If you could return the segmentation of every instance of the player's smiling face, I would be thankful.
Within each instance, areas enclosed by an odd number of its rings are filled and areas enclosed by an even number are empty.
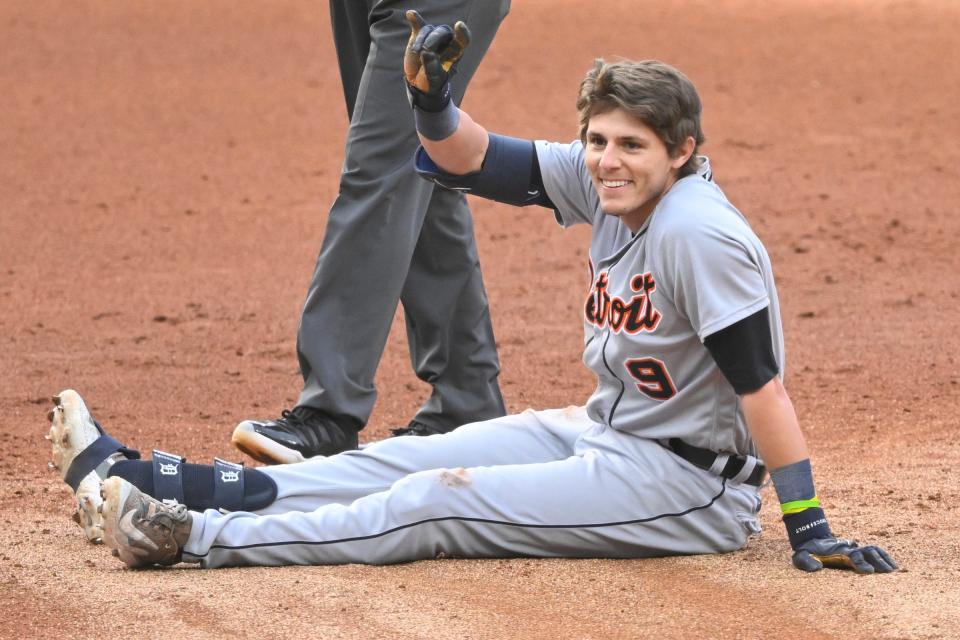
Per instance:
[[[585,145],[585,161],[599,196],[603,213],[619,217],[633,232],[638,230],[664,194],[677,179],[679,170],[686,162],[693,150],[693,138],[688,139],[688,144],[682,145],[676,156],[672,158],[665,145],[650,127],[623,109],[615,108],[591,116],[587,127]]]

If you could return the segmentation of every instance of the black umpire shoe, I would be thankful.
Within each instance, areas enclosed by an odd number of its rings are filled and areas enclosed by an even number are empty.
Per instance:
[[[417,436],[426,436],[446,433],[452,430],[433,427],[426,425],[413,419],[408,426],[394,429],[391,432],[393,436],[404,436],[408,435]]]
[[[308,406],[298,406],[291,410],[283,410],[279,419],[267,421],[246,420],[238,424],[232,435],[232,442],[240,450],[259,461],[268,464],[282,464],[299,462],[315,456],[327,456],[358,448],[358,428],[345,427],[333,420],[328,414]]]

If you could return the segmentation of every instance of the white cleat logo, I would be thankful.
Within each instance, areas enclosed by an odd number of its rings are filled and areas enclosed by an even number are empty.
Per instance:
[[[224,483],[233,483],[239,481],[239,471],[233,471],[221,470],[221,481]]]
[[[178,474],[178,468],[176,464],[168,463],[160,463],[160,471],[161,475],[168,476],[174,476]]]

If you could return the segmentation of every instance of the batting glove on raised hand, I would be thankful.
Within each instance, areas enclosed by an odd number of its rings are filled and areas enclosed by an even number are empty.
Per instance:
[[[896,571],[899,567],[884,549],[873,545],[860,547],[854,540],[832,538],[815,538],[802,543],[797,547],[793,556],[793,565],[799,569],[809,572],[817,571],[825,567],[833,568],[850,569],[859,574],[884,573]]]
[[[425,24],[423,19],[416,10],[408,10],[405,15],[411,27],[411,31],[404,57],[404,73],[410,95],[412,105],[425,111],[438,112],[444,109],[450,100],[450,89],[449,80],[455,72],[455,66],[462,56],[470,41],[470,33],[465,23],[459,20],[452,29],[449,25],[436,26]]]

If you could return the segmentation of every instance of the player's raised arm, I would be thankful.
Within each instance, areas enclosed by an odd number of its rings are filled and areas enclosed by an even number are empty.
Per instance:
[[[479,171],[488,147],[488,132],[455,105],[451,98],[450,79],[455,72],[455,67],[470,42],[469,28],[460,20],[452,28],[447,25],[426,25],[417,11],[408,10],[405,15],[412,29],[404,57],[404,73],[420,139],[431,159],[442,169],[451,174],[460,175]]]
[[[415,167],[420,176],[443,187],[517,206],[539,205],[553,209],[553,205],[544,188],[533,141],[489,133],[452,102],[450,83],[459,60],[469,44],[470,36],[467,26],[461,20],[452,27],[427,25],[416,11],[410,10],[405,15],[411,27],[411,34],[404,54],[404,73],[417,131],[422,144],[416,155]]]

